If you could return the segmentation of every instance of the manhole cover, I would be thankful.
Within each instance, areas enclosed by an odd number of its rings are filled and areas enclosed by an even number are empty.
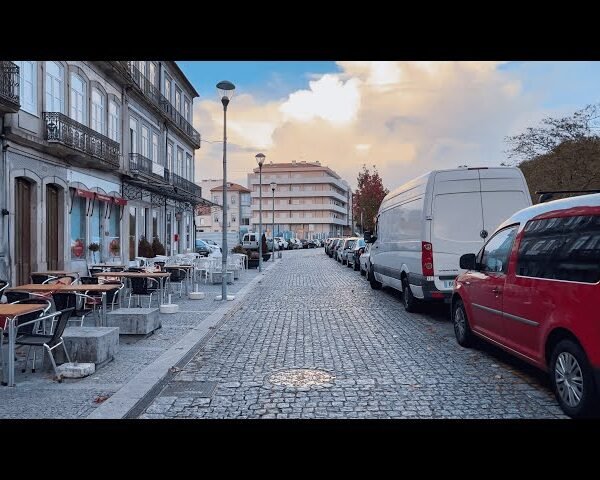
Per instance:
[[[312,369],[287,369],[270,375],[269,380],[272,384],[296,387],[305,387],[316,386],[331,383],[335,377],[331,374],[322,370]]]

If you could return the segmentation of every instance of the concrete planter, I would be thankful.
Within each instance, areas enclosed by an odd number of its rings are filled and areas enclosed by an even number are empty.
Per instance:
[[[190,292],[188,295],[189,299],[192,300],[199,300],[204,299],[206,295],[205,294],[204,292]]]

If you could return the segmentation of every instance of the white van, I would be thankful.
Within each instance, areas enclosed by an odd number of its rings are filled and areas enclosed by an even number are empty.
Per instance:
[[[384,198],[377,216],[376,231],[374,237],[365,232],[365,241],[372,244],[370,251],[370,267],[367,273],[372,288],[377,289],[386,286],[402,291],[405,309],[410,312],[415,310],[420,301],[441,300],[450,301],[455,277],[460,273],[459,260],[462,254],[478,251],[496,227],[515,212],[531,205],[529,190],[521,170],[515,167],[465,168],[432,171],[405,184],[391,192]]]
[[[259,235],[255,233],[251,232],[247,233],[245,233],[242,239],[242,244],[243,248],[250,250],[258,250],[259,248]]]

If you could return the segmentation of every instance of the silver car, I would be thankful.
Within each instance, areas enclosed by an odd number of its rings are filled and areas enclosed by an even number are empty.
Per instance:
[[[338,258],[342,265],[346,265],[348,260],[348,254],[353,251],[354,245],[358,238],[356,237],[351,237],[344,240],[344,242],[339,251]]]
[[[364,252],[360,255],[359,259],[360,273],[363,277],[367,274],[368,270],[370,267],[370,251],[372,244],[368,243],[365,248]]]

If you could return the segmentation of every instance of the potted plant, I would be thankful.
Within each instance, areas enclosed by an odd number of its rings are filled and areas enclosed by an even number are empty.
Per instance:
[[[118,257],[120,254],[120,244],[118,239],[114,238],[110,243],[109,246],[109,250],[110,254],[114,257]]]
[[[253,251],[249,251],[248,268],[258,268],[259,264],[259,252],[254,250]]]
[[[146,258],[152,258],[155,256],[153,250],[152,245],[148,242],[144,236],[142,236],[139,241],[138,246],[138,256]]]
[[[157,256],[159,255],[164,256],[166,252],[166,250],[164,246],[157,237],[154,237],[153,241],[151,246],[153,251],[153,256]]]
[[[97,243],[93,242],[89,244],[88,248],[92,253],[93,261],[95,264],[96,260],[95,257],[95,253],[100,250],[100,245]]]

